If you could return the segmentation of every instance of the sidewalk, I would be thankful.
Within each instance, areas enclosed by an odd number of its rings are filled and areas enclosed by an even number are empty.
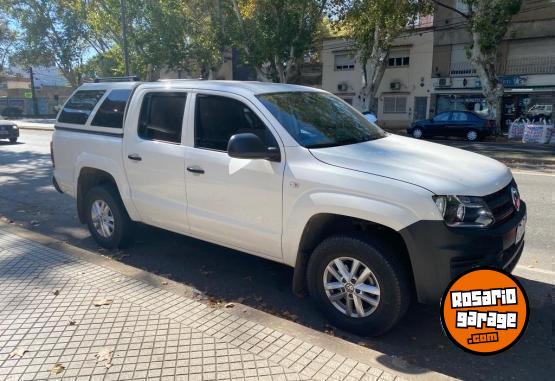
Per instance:
[[[384,370],[385,355],[312,330],[294,323],[239,305],[215,308],[183,296],[179,284],[22,229],[0,225],[0,378],[10,380],[58,379],[109,380],[143,379],[192,380],[235,379],[355,380],[448,379],[440,374],[416,368],[404,371]],[[58,369],[61,373],[51,374],[52,368]]]

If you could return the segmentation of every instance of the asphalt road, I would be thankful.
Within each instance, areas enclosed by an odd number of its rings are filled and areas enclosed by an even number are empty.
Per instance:
[[[523,199],[527,202],[529,212],[525,251],[516,272],[527,291],[531,304],[531,318],[526,334],[510,351],[490,357],[473,356],[462,351],[451,344],[441,330],[437,306],[414,305],[399,326],[383,337],[368,339],[348,334],[328,326],[309,299],[297,299],[290,291],[292,270],[285,266],[193,239],[146,226],[139,226],[135,244],[125,252],[109,253],[97,247],[85,227],[78,223],[73,199],[56,192],[50,184],[51,169],[49,146],[51,132],[22,130],[20,143],[13,145],[0,140],[0,216],[5,220],[146,270],[165,276],[190,286],[198,296],[210,303],[222,301],[235,301],[288,318],[315,329],[328,332],[394,357],[396,361],[385,365],[404,369],[407,363],[440,372],[454,377],[468,379],[551,379],[555,372],[553,332],[554,311],[552,301],[555,274],[553,270],[555,227],[555,174],[538,171],[514,171]]]

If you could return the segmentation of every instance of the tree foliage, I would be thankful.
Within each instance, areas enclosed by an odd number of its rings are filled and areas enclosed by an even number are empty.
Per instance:
[[[7,65],[9,58],[13,52],[17,42],[17,36],[16,32],[11,29],[8,24],[7,20],[0,14],[0,74]]]
[[[348,38],[352,40],[359,55],[359,61],[362,65],[364,82],[362,90],[363,108],[375,111],[377,106],[375,96],[383,76],[389,50],[394,40],[401,34],[414,26],[414,21],[418,16],[430,13],[433,9],[429,1],[407,0],[351,0],[347,1],[335,0],[334,7],[335,26],[345,31]]]

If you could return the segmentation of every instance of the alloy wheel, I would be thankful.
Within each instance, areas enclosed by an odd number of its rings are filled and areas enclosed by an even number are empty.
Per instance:
[[[475,131],[469,131],[467,134],[467,138],[469,141],[473,141],[477,140],[478,136],[478,133]]]
[[[423,134],[421,129],[414,129],[412,133],[412,136],[417,139],[420,139],[421,138]]]
[[[114,217],[112,211],[107,203],[103,200],[97,200],[92,203],[91,210],[91,214],[93,225],[98,234],[105,238],[111,237],[114,232]]]
[[[378,306],[380,301],[380,288],[377,279],[368,266],[356,259],[348,257],[341,257],[333,260],[329,263],[325,269],[323,277],[323,285],[327,296],[329,300],[336,309],[348,316],[354,318],[363,318],[372,314]]]

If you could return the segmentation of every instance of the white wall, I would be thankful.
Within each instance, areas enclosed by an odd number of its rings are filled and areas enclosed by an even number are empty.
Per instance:
[[[414,96],[420,96],[428,97],[426,118],[428,114],[430,105],[429,97],[432,87],[431,75],[433,52],[433,34],[429,28],[396,40],[392,49],[392,57],[396,51],[405,50],[409,52],[410,62],[409,66],[395,67],[388,67],[378,91],[378,118],[386,128],[405,128],[413,121]],[[321,57],[323,65],[322,82],[322,88],[348,100],[352,98],[353,106],[362,111],[362,102],[359,96],[362,85],[362,68],[357,57],[354,70],[343,70],[339,71],[335,69],[334,59],[335,55],[353,50],[353,44],[343,39],[336,39],[324,40]],[[401,113],[384,113],[384,97],[406,97],[406,109]],[[391,90],[391,82],[398,82],[402,85],[399,90]],[[338,90],[338,84],[346,84],[348,88],[344,91]]]

